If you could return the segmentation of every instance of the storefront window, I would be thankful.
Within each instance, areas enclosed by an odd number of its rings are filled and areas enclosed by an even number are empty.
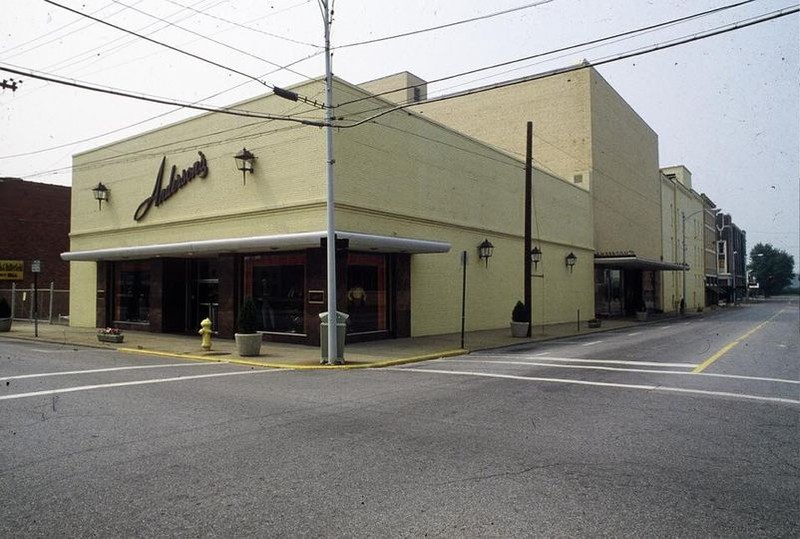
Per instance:
[[[120,322],[143,323],[149,322],[149,309],[150,279],[149,262],[120,262],[116,267],[114,305],[114,320]]]
[[[305,272],[306,258],[304,254],[282,254],[280,255],[248,256],[243,259],[245,272],[244,289],[245,296],[252,296],[260,313],[259,330],[266,332],[304,334],[304,322]]]
[[[374,255],[350,252],[348,256],[347,275],[348,290],[347,294],[348,314],[350,315],[348,333],[366,333],[384,331],[388,330],[387,315],[388,304],[387,295],[387,258],[383,255]]]

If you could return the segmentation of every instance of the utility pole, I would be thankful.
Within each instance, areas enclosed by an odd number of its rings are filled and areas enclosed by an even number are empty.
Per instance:
[[[337,294],[336,271],[336,244],[334,210],[334,176],[333,131],[333,89],[330,42],[331,18],[332,14],[329,8],[329,0],[319,0],[324,26],[325,66],[325,103],[327,182],[327,198],[326,205],[327,227],[327,260],[328,320],[328,364],[333,365],[342,363],[337,356]]]
[[[531,121],[527,122],[526,143],[525,180],[525,205],[524,216],[525,222],[524,245],[524,303],[528,314],[529,320],[526,336],[531,336],[533,322],[532,309],[531,257],[532,243],[532,154],[533,137],[532,133],[533,125]]]

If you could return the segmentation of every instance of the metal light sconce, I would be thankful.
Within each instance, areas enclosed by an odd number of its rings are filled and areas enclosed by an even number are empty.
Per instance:
[[[242,171],[243,175],[243,185],[246,184],[246,173],[248,172],[252,173],[254,169],[254,161],[256,158],[254,154],[245,148],[234,156],[238,170]]]
[[[485,264],[488,269],[488,260],[493,254],[494,245],[487,239],[483,239],[485,240],[478,246],[479,259],[485,259]]]
[[[530,258],[534,265],[534,271],[536,271],[538,264],[541,260],[542,256],[542,253],[538,246],[534,246],[530,253]]]
[[[98,201],[99,207],[99,211],[103,210],[102,209],[102,201],[109,201],[109,190],[101,181],[96,187],[92,188],[94,199]]]
[[[565,258],[565,262],[567,267],[569,267],[570,273],[572,273],[574,265],[576,264],[577,260],[577,259],[576,255],[572,252],[570,252]]]

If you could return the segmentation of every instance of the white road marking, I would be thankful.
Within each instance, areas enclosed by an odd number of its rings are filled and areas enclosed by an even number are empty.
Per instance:
[[[549,352],[541,352],[543,353],[534,354],[534,357],[543,356],[549,354]]]
[[[290,372],[290,369],[274,369],[266,370],[248,370],[232,372],[199,375],[135,381],[102,384],[72,387],[9,395],[0,396],[0,400],[9,400],[40,396],[59,394],[98,389],[153,384],[184,381],[208,378],[240,375],[266,373]]]
[[[670,329],[671,326],[660,326],[659,329],[663,330]]]
[[[690,363],[667,363],[639,361],[611,360],[590,359],[582,358],[550,357],[538,357],[537,361],[553,361],[583,363],[611,364],[624,365],[649,366],[657,366],[694,369],[698,364]],[[518,360],[520,356],[513,356],[493,355],[487,357],[502,359],[511,359]],[[469,356],[471,357],[461,359],[461,361],[481,361],[480,356]]]
[[[555,363],[548,363],[517,361],[495,360],[476,360],[474,359],[470,362],[532,366],[538,366],[556,368],[595,370],[629,372],[666,374],[690,376],[704,376],[735,379],[739,379],[751,381],[761,381],[792,384],[796,384],[800,385],[800,381],[794,380],[738,375],[711,373],[699,373],[680,371],[610,367],[591,365],[562,365]],[[442,358],[442,361],[458,362],[463,360],[455,358]]]
[[[628,333],[627,336],[635,336],[640,334],[643,332],[635,332],[631,333]]]
[[[586,343],[582,344],[582,346],[586,347],[590,346],[604,342],[605,341],[599,340],[597,341],[593,341]]]
[[[158,368],[183,367],[218,366],[222,364],[218,363],[199,363],[162,364],[150,365],[143,365],[120,367],[95,369],[71,371],[58,371],[46,373],[41,373],[0,377],[0,381],[14,380],[54,376],[91,374],[95,373],[145,369]]]
[[[800,405],[800,400],[745,394],[688,389],[662,386],[638,384],[627,384],[551,378],[482,373],[476,372],[453,371],[417,368],[389,367],[388,370],[396,371],[461,376],[469,376],[508,379],[525,381],[606,387],[626,389],[635,389],[648,391],[669,392],[728,397],[769,402],[775,402]]]

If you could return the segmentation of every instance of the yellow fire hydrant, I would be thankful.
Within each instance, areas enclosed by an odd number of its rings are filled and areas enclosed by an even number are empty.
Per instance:
[[[211,350],[211,338],[213,333],[212,328],[212,323],[210,319],[206,317],[201,323],[201,328],[198,332],[199,335],[201,335],[201,346],[205,351]]]

